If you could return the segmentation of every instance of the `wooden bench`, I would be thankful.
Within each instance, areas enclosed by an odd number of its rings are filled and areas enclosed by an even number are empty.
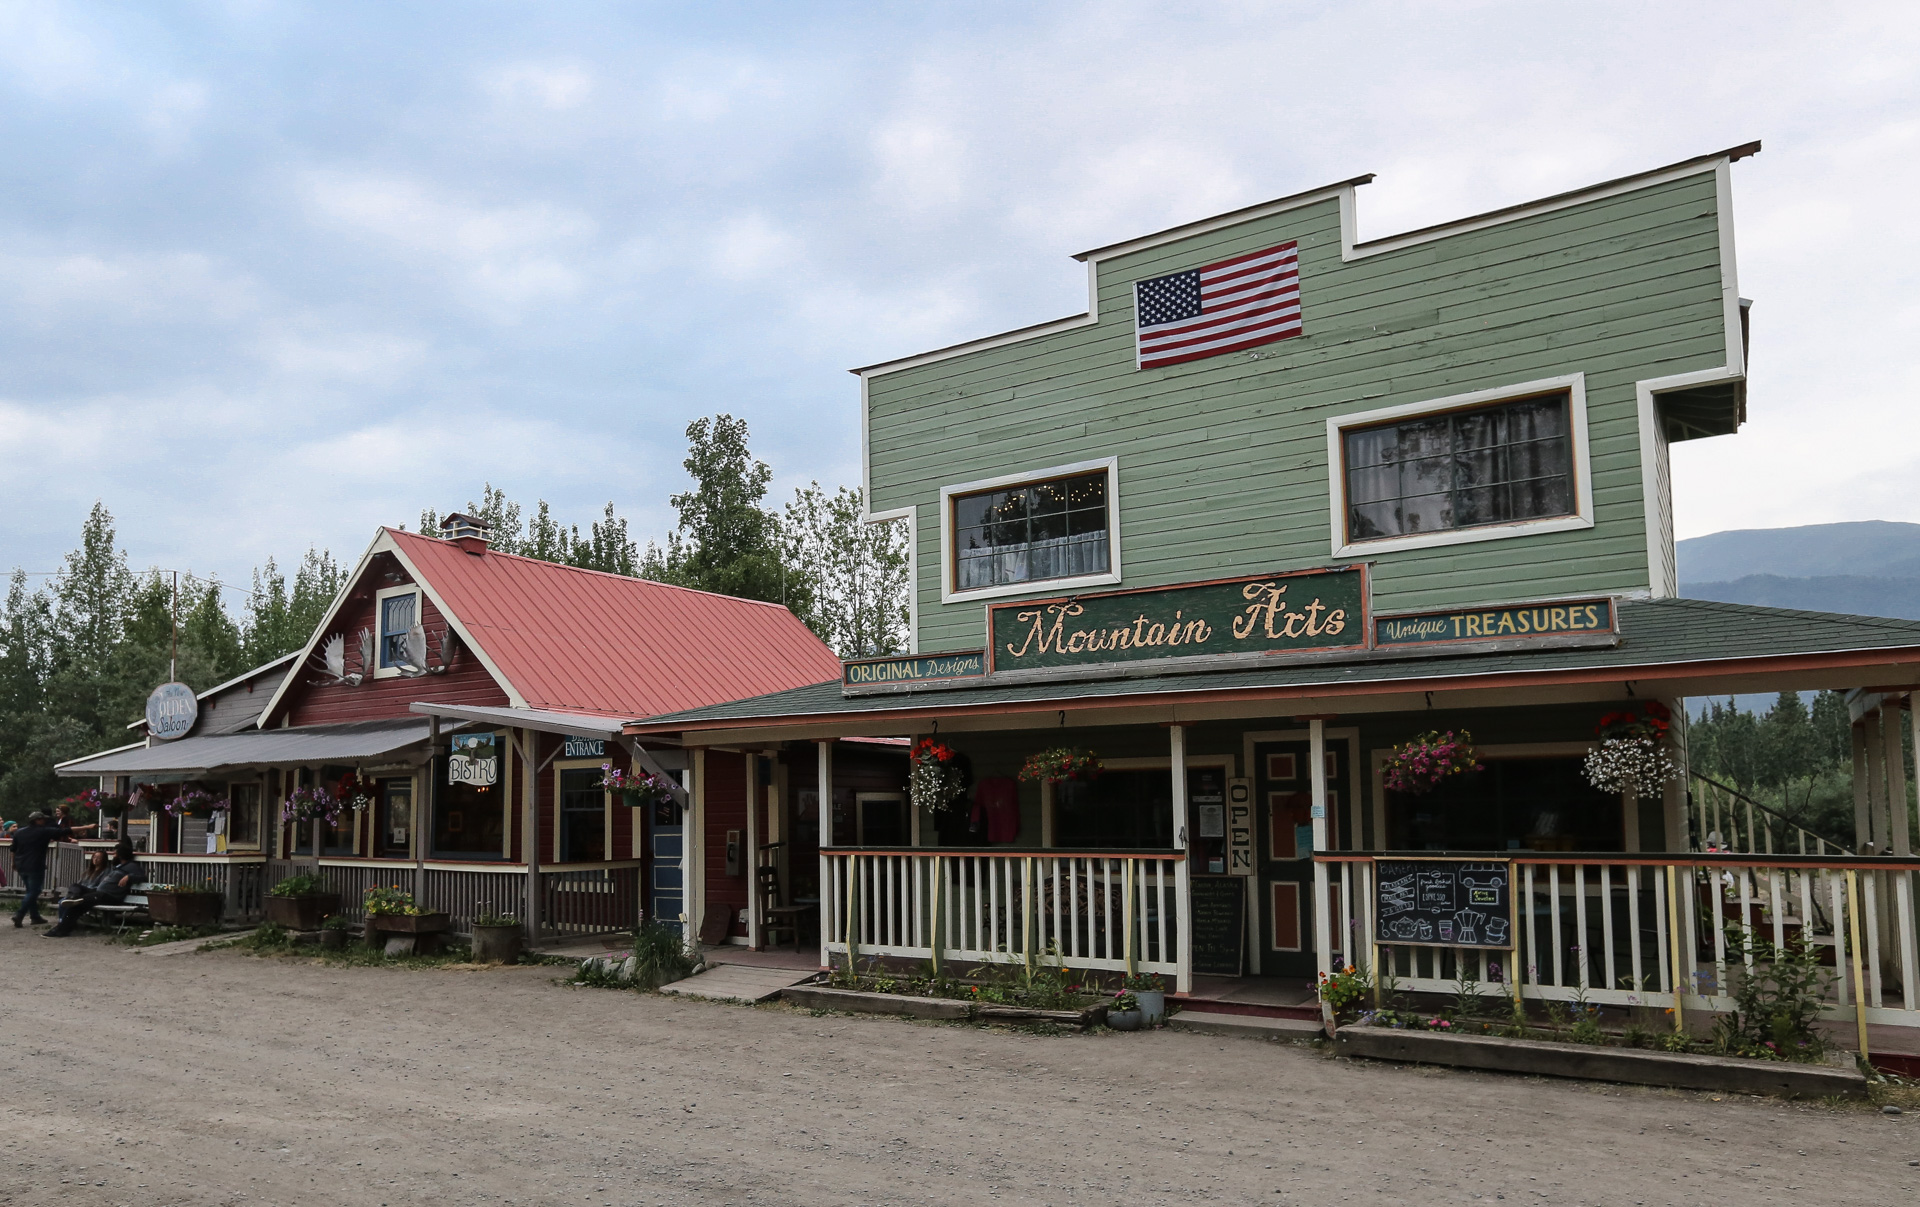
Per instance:
[[[91,912],[116,918],[116,934],[120,933],[136,914],[147,915],[149,900],[147,894],[152,887],[151,883],[142,883],[134,886],[121,904],[97,904]]]

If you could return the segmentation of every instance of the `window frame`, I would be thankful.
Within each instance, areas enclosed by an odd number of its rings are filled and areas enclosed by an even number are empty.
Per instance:
[[[565,821],[562,799],[564,771],[600,771],[607,758],[556,759],[551,765],[553,799],[551,839],[543,856],[550,866],[569,866],[592,867],[619,861],[613,852],[613,823],[615,803],[610,789],[602,788],[600,813],[603,857],[597,861],[569,861],[562,858]]]
[[[1594,517],[1584,373],[1577,373],[1329,418],[1327,424],[1331,553],[1336,558],[1470,543],[1594,527]],[[1386,537],[1354,539],[1349,535],[1345,438],[1350,431],[1489,407],[1553,393],[1567,394],[1574,511],[1569,514]]]
[[[384,604],[388,599],[405,594],[414,594],[416,621],[424,627],[423,601],[424,593],[416,582],[380,589],[375,592],[373,626],[375,638],[373,678],[380,679],[401,677],[402,671],[397,667],[383,666],[386,635],[384,631]]]
[[[941,603],[950,603],[1040,593],[1050,594],[1069,589],[1122,583],[1122,552],[1119,514],[1120,492],[1119,458],[1115,456],[1048,467],[942,487],[940,493]],[[1026,485],[1103,470],[1106,476],[1109,568],[1105,573],[1030,580],[997,586],[962,589],[958,588],[955,512],[955,498],[985,491]]]

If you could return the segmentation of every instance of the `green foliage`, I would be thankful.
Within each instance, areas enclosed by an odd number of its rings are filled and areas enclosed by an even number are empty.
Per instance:
[[[692,489],[669,498],[680,519],[664,550],[650,542],[642,563],[641,576],[692,588],[781,604],[804,616],[812,607],[810,579],[803,569],[787,564],[787,545],[779,517],[762,506],[772,476],[769,466],[751,455],[747,446],[748,424],[724,413],[692,422],[686,430],[690,450],[682,464],[693,481]]]
[[[325,881],[320,875],[313,873],[303,873],[285,878],[270,889],[268,895],[276,897],[295,897],[315,894],[327,891]]]
[[[415,903],[412,895],[395,886],[373,886],[366,889],[363,900],[363,911],[370,916],[418,916],[423,912]]]
[[[1351,1012],[1371,993],[1372,983],[1369,976],[1352,965],[1347,965],[1331,973],[1321,973],[1319,977],[1318,992],[1321,999],[1329,1004],[1336,1016]]]
[[[290,948],[292,944],[292,937],[290,932],[280,924],[268,922],[263,924],[236,945],[249,950],[258,951],[275,951]]]
[[[322,919],[321,930],[338,931],[352,931],[360,929],[350,918],[339,914],[331,914]]]
[[[892,654],[908,649],[909,637],[907,524],[903,521],[867,522],[862,491],[842,486],[834,496],[827,495],[817,481],[797,491],[786,507],[782,525],[786,560],[791,572],[806,577],[807,592],[789,595],[788,604],[819,638],[844,658]]]
[[[640,558],[636,543],[630,538],[627,520],[616,515],[613,503],[606,503],[602,520],[589,522],[587,534],[583,536],[578,525],[563,525],[553,518],[549,503],[538,499],[533,519],[522,527],[523,508],[490,483],[483,484],[482,503],[468,502],[464,511],[489,528],[489,547],[503,552],[550,562],[628,576],[640,576]],[[430,536],[438,534],[440,517],[434,509],[421,512],[419,529]]]
[[[1696,772],[1737,789],[1801,827],[1851,850],[1853,844],[1851,725],[1847,703],[1841,692],[1820,692],[1809,709],[1795,692],[1782,692],[1765,715],[1736,710],[1732,702],[1710,704],[1704,715],[1689,724],[1686,737],[1690,767]],[[1900,741],[1908,766],[1908,784],[1913,785],[1911,727],[1899,724]],[[1777,828],[1776,848],[1794,851],[1794,843],[1782,844],[1785,831]]]
[[[632,951],[636,961],[632,982],[642,988],[654,989],[690,975],[696,963],[678,929],[653,919],[647,919],[633,934]]]
[[[1825,1038],[1814,1025],[1833,979],[1821,962],[1821,948],[1798,937],[1779,947],[1762,938],[1745,939],[1739,927],[1729,925],[1727,929],[1728,960],[1737,970],[1734,991],[1735,1009],[1715,1019],[1714,1046],[1723,1054],[1772,1059],[1816,1061],[1825,1056]],[[1744,963],[1751,956],[1751,969]]]

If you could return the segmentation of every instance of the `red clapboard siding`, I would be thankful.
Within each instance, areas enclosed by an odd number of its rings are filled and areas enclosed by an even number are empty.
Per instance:
[[[744,872],[748,862],[745,839],[747,817],[744,755],[711,750],[705,756],[706,780],[704,792],[705,822],[705,897],[709,911],[720,907],[745,908],[749,899],[749,881]],[[741,876],[726,876],[726,834],[728,830],[741,830]],[[735,914],[729,928],[729,934],[746,934]]]
[[[355,687],[331,683],[311,663],[293,668],[293,685],[280,709],[294,726],[413,717],[408,705],[419,702],[503,707],[509,703],[507,695],[471,651],[462,649],[447,674],[413,678],[395,677],[365,681]],[[374,596],[376,586],[400,586],[411,582],[391,556],[383,554],[373,560],[353,595],[326,631],[346,636],[348,671],[359,671],[358,635],[364,628],[377,633]],[[435,641],[446,622],[444,616],[422,593],[424,625]],[[393,581],[385,576],[390,572],[401,576]]]

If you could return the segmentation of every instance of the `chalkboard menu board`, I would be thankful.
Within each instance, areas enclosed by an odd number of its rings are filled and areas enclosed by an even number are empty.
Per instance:
[[[1376,941],[1383,945],[1421,945],[1506,950],[1515,946],[1511,864],[1502,860],[1380,859],[1374,862],[1376,901]]]
[[[1192,970],[1199,974],[1237,976],[1242,974],[1246,915],[1245,878],[1237,876],[1194,876],[1190,885],[1192,952]]]

